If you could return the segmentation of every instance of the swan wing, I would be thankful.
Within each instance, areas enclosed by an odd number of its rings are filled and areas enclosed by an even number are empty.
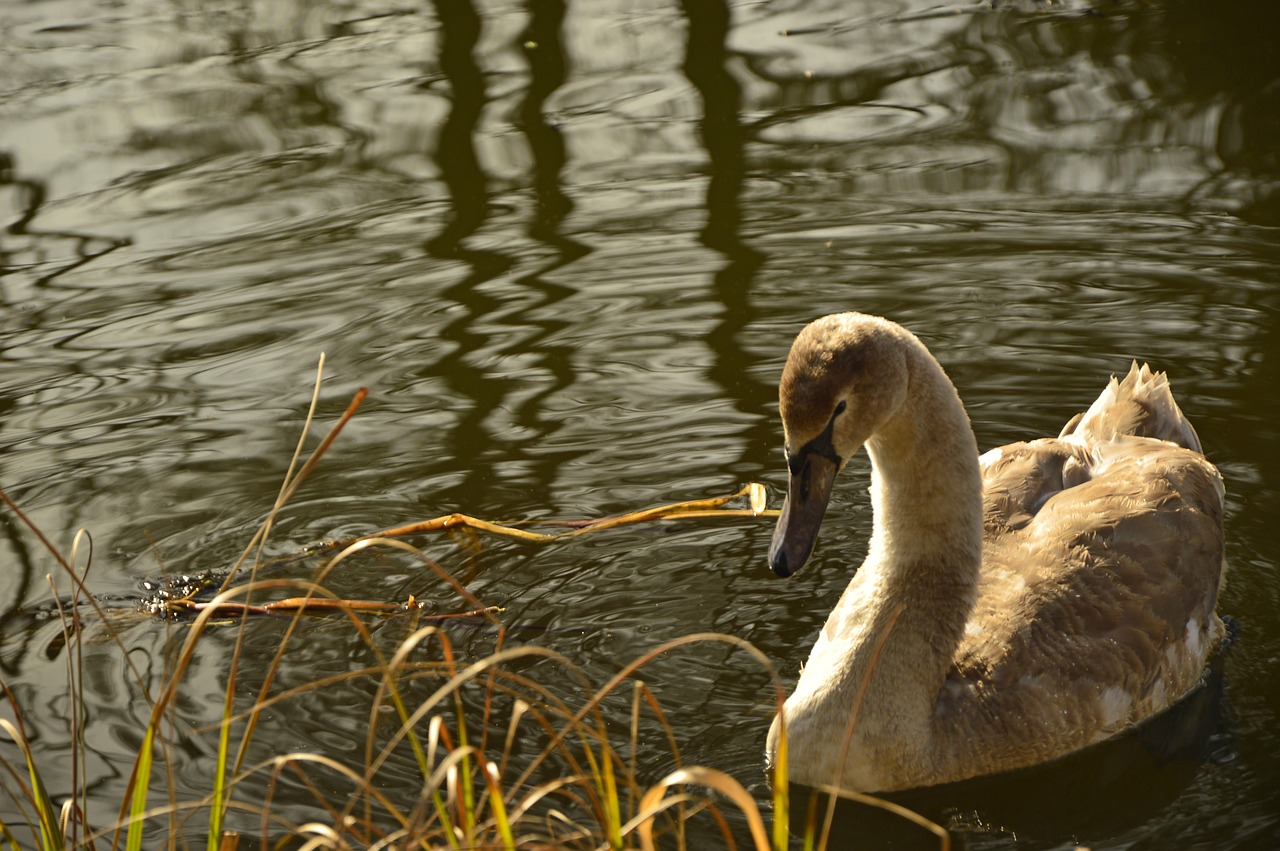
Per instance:
[[[1223,484],[1217,469],[1194,448],[1158,438],[1095,431],[1100,440],[1047,439],[1005,447],[984,461],[984,558],[975,603],[938,704],[938,716],[962,728],[949,741],[968,741],[966,763],[996,760],[1004,767],[1041,761],[1102,739],[1170,705],[1196,685],[1223,626],[1214,611],[1224,569]],[[1082,425],[1096,429],[1106,417],[1095,417],[1091,427],[1086,414]],[[1168,432],[1190,443],[1185,429]]]

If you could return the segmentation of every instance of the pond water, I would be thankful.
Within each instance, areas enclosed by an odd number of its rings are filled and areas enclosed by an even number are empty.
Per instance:
[[[785,482],[775,384],[792,337],[812,317],[847,308],[888,316],[918,332],[950,372],[971,412],[980,448],[1053,433],[1135,357],[1165,370],[1228,487],[1229,582],[1221,604],[1242,635],[1223,661],[1228,722],[1217,749],[1162,806],[1101,827],[1039,837],[992,830],[965,839],[978,848],[1280,848],[1280,584],[1277,580],[1280,432],[1280,11],[1265,1],[933,4],[932,0],[823,2],[342,0],[51,0],[0,7],[0,486],[63,549],[81,527],[94,539],[89,588],[104,599],[139,597],[144,578],[230,565],[270,509],[304,423],[319,353],[327,356],[316,435],[366,386],[370,397],[274,526],[271,552],[457,511],[485,518],[593,517],[765,483],[776,506]],[[637,526],[548,547],[487,539],[478,551],[442,537],[417,540],[525,641],[565,653],[597,684],[661,642],[707,630],[745,637],[776,663],[788,687],[863,548],[870,522],[862,462],[842,478],[815,562],[791,581],[774,580],[764,560],[770,523],[748,520]],[[0,548],[0,674],[24,709],[36,756],[56,797],[72,793],[68,653],[46,578],[55,563],[7,511]],[[768,807],[762,762],[772,694],[760,665],[720,645],[691,645],[645,675],[670,717],[685,760],[732,772]],[[119,645],[89,615],[83,656],[89,800],[106,822],[116,813],[147,716],[125,659],[154,687],[185,626],[138,617],[118,623]],[[273,708],[256,734],[260,756],[300,749],[360,761],[372,687],[358,679]],[[235,628],[205,636],[174,711],[185,733],[155,787],[191,800],[209,792],[212,733],[195,732],[219,718]],[[364,599],[426,598],[435,612],[468,607],[416,560],[355,560],[326,581],[334,593]],[[367,664],[345,620],[307,618],[284,660],[279,688]],[[288,621],[262,618],[246,624],[241,698],[248,702]],[[493,631],[466,625],[449,633],[464,657],[492,651]],[[673,765],[657,741],[643,775],[654,781]],[[17,831],[25,821],[13,801],[0,797],[0,819]],[[314,794],[279,804],[301,821]],[[390,620],[379,628],[390,648],[404,632]],[[625,729],[626,700],[605,709]],[[307,579],[315,565],[299,562],[284,574]]]

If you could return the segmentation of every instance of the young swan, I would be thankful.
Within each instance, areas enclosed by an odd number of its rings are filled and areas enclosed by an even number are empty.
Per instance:
[[[790,780],[810,786],[884,792],[937,784],[1039,763],[1099,742],[1169,706],[1195,686],[1224,627],[1214,609],[1224,571],[1223,482],[1173,398],[1165,376],[1135,363],[1123,381],[1113,379],[1090,409],[1067,425],[1061,435],[998,448],[979,457],[969,422],[954,386],[921,342],[904,328],[878,317],[848,313],[818,319],[803,330],[793,345],[781,380],[780,401],[790,476],[787,495],[769,552],[771,567],[783,578],[801,568],[812,550],[836,474],[862,445],[870,455],[874,528],[867,556],[831,613],[785,706]],[[771,764],[777,750],[781,724],[775,719],[767,744]]]

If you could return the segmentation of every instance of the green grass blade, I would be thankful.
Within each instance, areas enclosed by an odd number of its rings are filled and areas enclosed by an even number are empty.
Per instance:
[[[226,782],[231,724],[233,714],[237,663],[237,658],[233,657],[229,673],[221,722],[214,777],[214,787],[212,791],[207,842],[208,851],[218,851],[222,843],[222,835],[226,810]]]
[[[503,797],[496,765],[492,763],[485,763],[485,775],[489,790],[489,805],[495,825],[502,840],[502,847],[508,851],[516,851],[516,843]]]
[[[40,822],[42,847],[51,851],[61,851],[65,846],[65,840],[61,828],[58,812],[48,795],[27,742],[25,731],[4,719],[0,719],[0,725],[19,747],[23,753],[31,786],[30,798],[37,808]]]
[[[141,851],[143,827],[148,795],[150,775],[156,730],[156,725],[153,723],[148,726],[139,751],[133,779],[134,785],[129,812],[129,822],[126,843],[126,851]]]
[[[42,842],[46,848],[59,850],[66,846],[56,807],[50,799],[37,769],[30,751],[24,743],[22,747],[27,764],[34,799],[38,808],[41,826]]]
[[[458,765],[460,777],[458,803],[463,809],[460,820],[467,837],[474,837],[478,818],[473,784],[472,765],[472,757],[466,756]],[[454,693],[457,717],[459,749],[469,749],[468,732],[465,717],[465,708],[459,691]]]
[[[781,723],[773,773],[773,814],[772,839],[774,851],[785,851],[789,846],[789,821],[790,807],[788,753],[788,740],[785,717],[780,714]]]
[[[604,793],[608,818],[608,826],[609,838],[613,848],[619,851],[623,848],[621,809],[618,798],[617,779],[614,771],[612,753],[607,739],[602,738],[601,752],[601,764],[605,787]],[[602,725],[601,733],[603,738],[606,734]]]
[[[5,823],[0,822],[0,839],[2,839],[5,847],[11,851],[23,851],[20,845]]]

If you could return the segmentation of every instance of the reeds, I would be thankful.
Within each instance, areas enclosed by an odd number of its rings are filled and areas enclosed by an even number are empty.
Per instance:
[[[260,554],[276,515],[359,405],[359,396],[332,432],[300,467],[302,442],[275,505],[216,595],[208,601],[180,600],[173,611],[190,616],[183,641],[154,692],[135,669],[130,674],[150,707],[122,802],[113,814],[91,809],[80,685],[81,610],[100,610],[83,585],[92,557],[88,536],[80,536],[66,559],[2,491],[0,497],[42,542],[75,589],[60,613],[66,640],[75,771],[60,808],[45,784],[15,695],[4,685],[15,721],[0,720],[22,757],[18,764],[0,756],[0,784],[26,825],[0,825],[0,848],[144,848],[162,833],[167,847],[177,847],[236,848],[251,830],[261,848],[603,849],[691,847],[690,824],[734,849],[741,840],[758,851],[788,848],[795,830],[805,848],[825,847],[824,829],[816,817],[796,826],[789,819],[785,744],[779,751],[768,815],[738,780],[716,769],[682,765],[678,734],[642,677],[648,664],[694,645],[718,642],[755,661],[773,685],[773,700],[761,708],[760,725],[782,701],[783,689],[771,662],[752,645],[730,635],[695,634],[655,647],[597,687],[569,657],[540,645],[509,645],[496,608],[485,605],[420,550],[397,537],[457,525],[534,540],[557,540],[625,523],[720,513],[727,500],[746,495],[753,503],[748,513],[763,514],[763,492],[749,488],[726,499],[680,503],[600,522],[571,524],[568,532],[547,535],[458,515],[329,545],[327,559],[310,581],[260,576]],[[437,574],[459,596],[461,614],[488,624],[495,637],[492,651],[475,659],[462,659],[449,633],[414,604],[338,599],[325,588],[325,579],[355,555],[370,550],[403,552]],[[354,764],[311,752],[276,753],[256,737],[263,715],[292,701],[311,700],[324,689],[357,679],[374,683],[362,760]],[[208,792],[193,800],[180,800],[174,789],[171,747],[176,740],[174,708],[203,637],[229,624],[237,638],[226,659],[227,673],[219,721],[203,732],[213,743]],[[372,663],[290,688],[276,685],[304,618],[316,615],[344,619]],[[242,670],[246,618],[263,615],[289,617],[273,659],[258,662],[251,684]],[[659,779],[639,758],[641,744],[664,739],[674,770]],[[371,622],[390,617],[405,618],[406,635],[388,652],[376,641]],[[278,804],[284,786],[309,792],[308,820],[294,822],[299,806]],[[630,723],[625,731],[607,723],[603,704],[627,699]],[[125,644],[104,616],[107,632],[128,662]],[[405,789],[404,766],[412,768],[413,788]]]
[[[417,627],[387,657],[369,630],[369,613],[328,596],[321,582],[256,580],[221,591],[186,627],[186,636],[162,687],[150,697],[150,713],[119,813],[94,824],[87,799],[56,808],[40,774],[14,694],[7,695],[18,720],[0,722],[23,756],[23,765],[4,764],[11,782],[3,784],[20,809],[31,809],[29,840],[17,839],[6,825],[0,837],[10,848],[146,848],[144,828],[159,825],[173,838],[203,833],[207,849],[228,847],[230,813],[256,816],[260,847],[273,847],[290,838],[312,848],[649,848],[664,834],[681,847],[684,825],[698,812],[708,808],[731,848],[733,828],[705,787],[721,793],[744,812],[754,848],[774,848],[754,800],[736,780],[710,769],[683,767],[647,788],[636,758],[645,720],[661,727],[679,764],[677,737],[640,675],[649,662],[693,643],[722,642],[750,655],[770,670],[769,661],[744,641],[721,635],[692,635],[659,647],[624,668],[604,686],[595,690],[571,659],[537,645],[507,646],[499,628],[494,652],[470,663],[459,658],[448,633],[434,622]],[[236,699],[240,649],[232,652],[220,724],[205,732],[216,736],[209,794],[195,801],[156,800],[156,783],[163,778],[169,716],[202,639],[237,599],[282,592],[326,600],[376,660],[372,665],[286,689],[273,689],[272,681],[289,654],[294,629],[311,608],[298,605],[277,653],[246,707]],[[363,764],[349,765],[316,753],[283,753],[249,762],[255,731],[263,713],[349,679],[374,680]],[[315,809],[328,817],[296,825],[272,805],[284,779],[315,791]],[[396,756],[415,765],[421,789],[411,796],[388,794],[380,771]],[[553,666],[580,686],[578,703],[524,672],[531,660]],[[611,734],[600,706],[614,694],[629,698],[632,723],[625,735]],[[355,551],[376,546],[396,547],[426,557],[403,542],[366,540],[334,556],[321,573],[335,569]],[[537,754],[517,764],[511,757],[516,743],[538,743]],[[325,797],[335,778],[344,778],[351,790],[338,801]],[[67,607],[68,648],[77,646],[71,606]],[[405,692],[421,692],[424,682],[431,693],[411,704]],[[495,724],[506,715],[505,735],[493,736]],[[394,728],[380,720],[393,715]]]

